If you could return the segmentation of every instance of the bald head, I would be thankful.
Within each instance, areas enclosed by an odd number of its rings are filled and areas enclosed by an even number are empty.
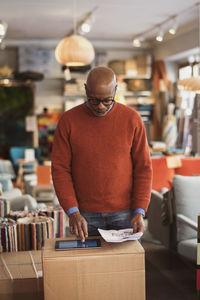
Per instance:
[[[115,96],[116,88],[117,87],[116,82],[116,77],[114,73],[110,68],[104,67],[95,67],[89,72],[85,86],[86,93],[88,101],[90,108],[95,115],[98,116],[105,116],[108,112]]]
[[[88,90],[95,93],[97,92],[101,89],[108,89],[108,88],[112,91],[114,91],[116,87],[116,77],[112,69],[106,67],[100,66],[102,67],[96,67],[91,70],[88,75],[86,85]]]

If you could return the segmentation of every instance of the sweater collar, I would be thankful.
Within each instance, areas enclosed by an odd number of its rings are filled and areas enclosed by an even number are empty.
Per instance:
[[[113,107],[115,103],[115,102],[114,100],[111,106],[107,112],[108,113]],[[88,101],[85,102],[85,103],[88,109],[90,109],[92,111],[89,105]]]

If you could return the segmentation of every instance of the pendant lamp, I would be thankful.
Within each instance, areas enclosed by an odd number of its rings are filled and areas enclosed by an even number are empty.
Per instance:
[[[0,21],[0,41],[1,43],[6,34],[8,25],[7,24],[5,21],[1,20]]]
[[[93,46],[85,37],[79,35],[73,34],[62,39],[57,46],[55,50],[55,56],[57,61],[61,64],[63,64],[67,66],[80,66],[89,65],[93,60],[95,56],[95,54]]]
[[[193,91],[197,93],[200,93],[200,76],[196,77],[192,76],[192,77],[184,79],[178,81],[178,88],[181,90],[189,91]],[[198,6],[198,21],[199,39],[199,49],[200,47],[200,3],[195,4]]]
[[[199,93],[200,91],[200,78],[198,77],[192,77],[188,78],[181,80],[178,81],[178,86],[180,90],[193,91],[197,93]]]

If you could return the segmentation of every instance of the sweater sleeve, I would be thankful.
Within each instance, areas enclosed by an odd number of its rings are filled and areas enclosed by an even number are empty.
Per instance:
[[[139,116],[138,122],[136,127],[131,151],[133,162],[133,195],[132,208],[135,209],[139,207],[147,211],[148,205],[149,205],[152,185],[152,168],[151,161],[148,144],[146,136],[146,131],[143,122]]]
[[[70,135],[70,129],[68,124],[66,120],[62,117],[59,121],[55,132],[53,145],[52,156],[52,177],[55,190],[57,196],[59,201],[65,212],[67,212],[70,208],[78,205],[74,188],[71,170],[71,166],[72,154],[71,147],[69,139]]]

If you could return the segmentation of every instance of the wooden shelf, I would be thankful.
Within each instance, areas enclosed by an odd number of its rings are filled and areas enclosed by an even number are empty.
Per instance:
[[[150,79],[153,77],[149,75],[144,75],[138,76],[140,75],[135,76],[122,74],[123,75],[118,75],[116,76],[124,79]]]

